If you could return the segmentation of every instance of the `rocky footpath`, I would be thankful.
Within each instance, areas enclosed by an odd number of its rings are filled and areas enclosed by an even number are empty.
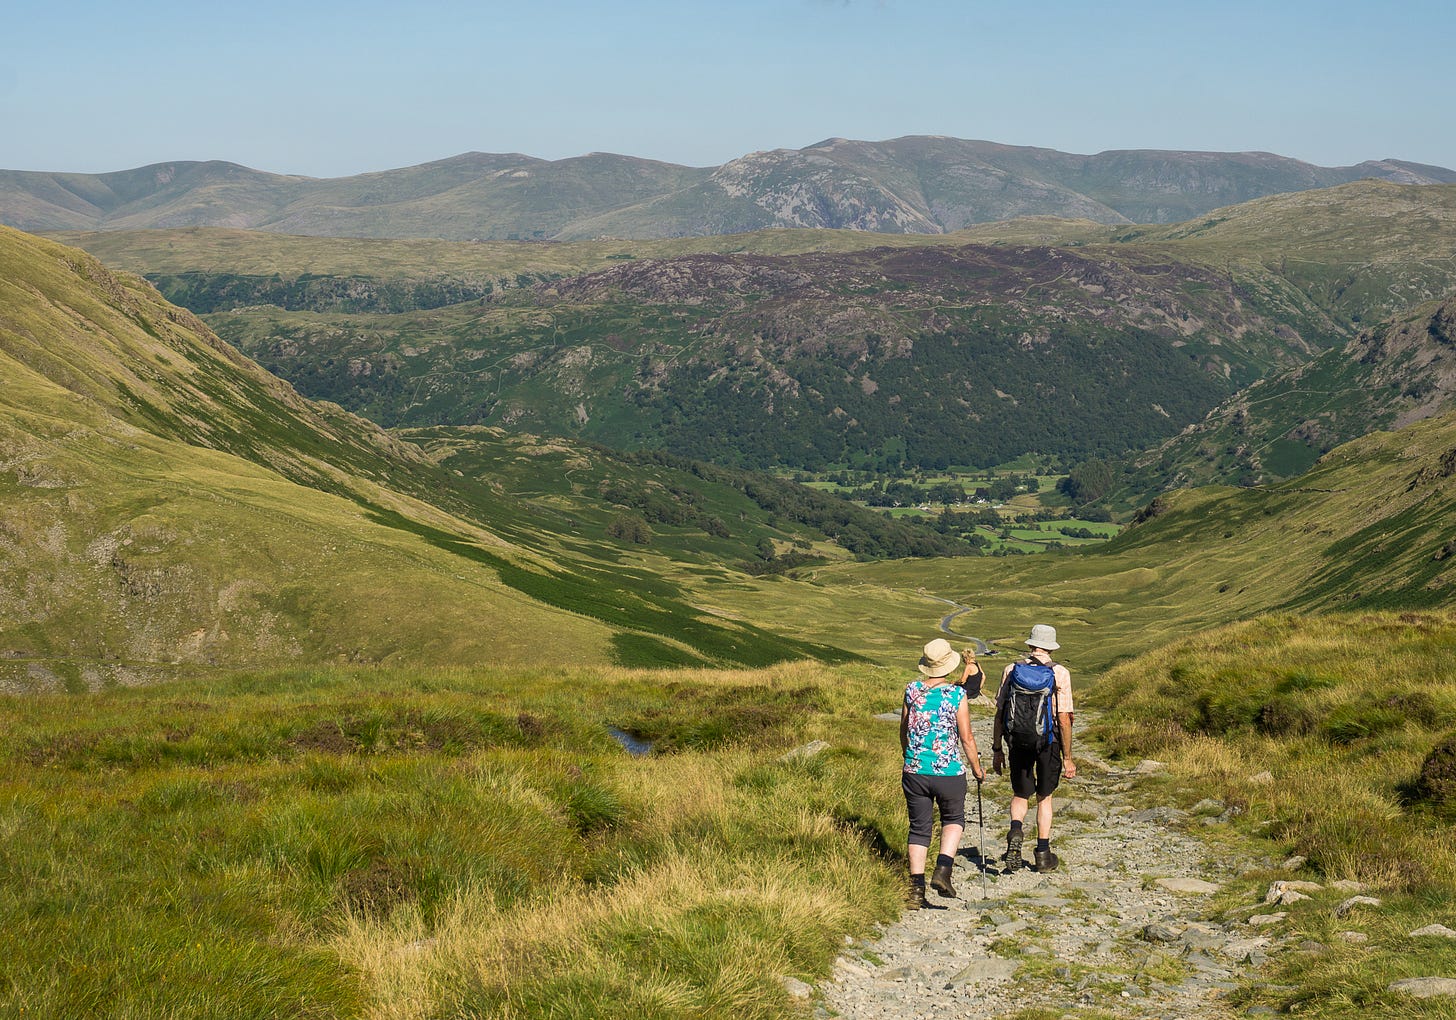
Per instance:
[[[1011,871],[1003,860],[1009,786],[993,774],[983,788],[986,861],[980,860],[974,784],[968,807],[968,824],[955,871],[956,899],[929,892],[930,909],[908,911],[876,939],[848,944],[829,980],[817,990],[814,1014],[874,1020],[909,1020],[948,1010],[957,1017],[990,1018],[1035,1008],[1061,1017],[1088,1014],[1156,1018],[1227,1017],[1242,1014],[1227,1002],[1228,993],[1253,976],[1270,955],[1290,947],[1276,934],[1282,897],[1302,896],[1298,882],[1274,883],[1268,902],[1214,903],[1224,885],[1250,869],[1269,869],[1271,861],[1218,856],[1192,834],[1197,826],[1226,820],[1224,805],[1210,799],[1185,812],[1172,806],[1136,807],[1135,787],[1157,771],[1156,762],[1121,771],[1079,748],[1077,779],[1063,782],[1057,799],[1052,848],[1062,858],[1058,870],[1042,875],[1030,869],[1032,818],[1028,816],[1027,866]],[[981,748],[989,749],[989,719],[974,723]]]

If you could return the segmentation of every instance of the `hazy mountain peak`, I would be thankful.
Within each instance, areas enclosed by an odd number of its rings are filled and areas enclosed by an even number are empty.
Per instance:
[[[1127,149],[1085,155],[937,135],[908,135],[882,142],[830,137],[802,149],[779,148],[748,153],[717,167],[694,168],[603,151],[551,161],[518,153],[469,152],[412,167],[327,179],[272,174],[221,161],[174,161],[100,175],[0,171],[0,221],[33,231],[221,225],[324,236],[563,239],[604,236],[641,238],[732,233],[770,227],[836,227],[892,233],[939,233],[1013,217],[1042,216],[1089,219],[1110,224],[1176,222],[1263,196],[1332,186],[1368,177],[1415,185],[1456,181],[1456,171],[1388,158],[1330,169],[1271,153]]]

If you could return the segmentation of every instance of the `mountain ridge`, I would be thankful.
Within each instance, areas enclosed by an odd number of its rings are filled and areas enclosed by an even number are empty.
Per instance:
[[[1085,154],[942,136],[907,136],[876,142],[831,138],[802,149],[777,149],[745,154],[716,167],[692,167],[613,153],[591,153],[552,161],[515,153],[468,152],[418,165],[330,179],[271,173],[223,161],[172,161],[101,174],[0,170],[0,222],[32,231],[219,226],[322,236],[567,240],[607,236],[641,239],[738,233],[771,227],[842,228],[890,233],[941,233],[1019,216],[1047,215],[1113,224],[1174,222],[1265,195],[1327,187],[1371,177],[1409,184],[1454,183],[1456,171],[1388,157],[1343,167],[1322,167],[1272,153],[1134,149]]]

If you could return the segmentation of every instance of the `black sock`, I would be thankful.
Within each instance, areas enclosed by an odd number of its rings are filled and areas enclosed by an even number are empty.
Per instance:
[[[1049,838],[1038,838],[1036,844],[1036,851],[1040,852],[1045,851],[1049,851]]]
[[[1011,831],[1018,832],[1022,830],[1024,824],[1020,821],[1014,820],[1010,822]]]
[[[954,866],[954,860],[952,856],[942,853],[937,856],[936,863],[937,868],[943,867],[950,868]]]
[[[925,886],[926,880],[924,872],[910,875],[910,881],[912,885]]]

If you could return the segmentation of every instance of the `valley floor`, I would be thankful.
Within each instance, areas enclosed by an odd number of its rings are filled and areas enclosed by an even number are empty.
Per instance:
[[[984,899],[977,847],[976,807],[973,792],[954,880],[960,897],[951,900],[929,891],[930,909],[907,912],[877,939],[845,947],[814,1013],[868,1020],[911,1020],[950,1011],[957,1016],[1224,1018],[1242,1013],[1228,999],[1285,940],[1261,928],[1263,917],[1277,910],[1247,898],[1230,906],[1223,887],[1245,873],[1270,868],[1270,862],[1218,852],[1185,830],[1203,819],[1167,806],[1138,807],[1145,771],[1120,771],[1080,748],[1078,778],[1063,783],[1057,803],[1052,846],[1062,860],[1059,870],[1042,876],[1027,867],[1002,875],[1008,789],[1005,781],[990,775],[984,793],[986,880]],[[989,752],[989,719],[975,722],[978,743]],[[1223,806],[1208,805],[1211,828]]]

